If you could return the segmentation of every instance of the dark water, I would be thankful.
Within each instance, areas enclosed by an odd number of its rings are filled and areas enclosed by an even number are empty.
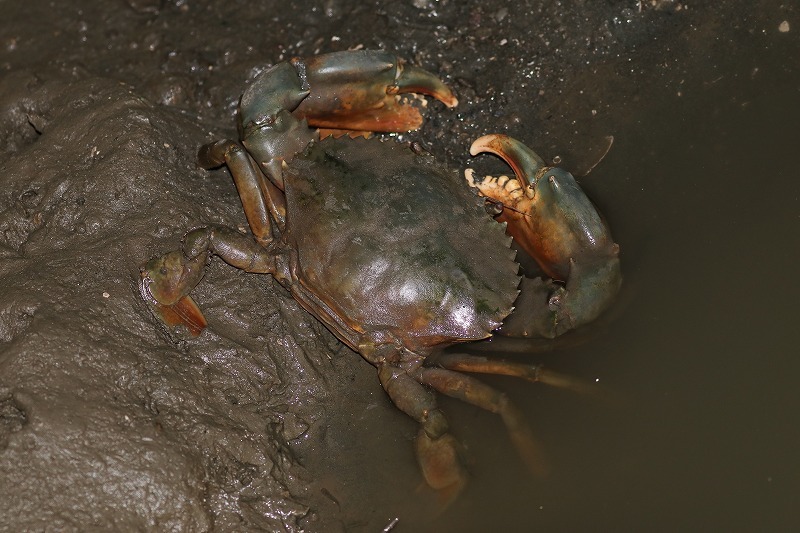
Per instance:
[[[721,79],[710,79],[700,70],[677,91],[668,90],[635,104],[628,129],[619,132],[609,157],[583,183],[605,211],[622,246],[626,283],[618,305],[584,344],[536,358],[554,368],[598,381],[612,394],[606,399],[547,389],[500,378],[485,380],[508,393],[525,409],[548,454],[552,473],[545,479],[532,479],[514,454],[498,418],[453,401],[442,400],[471,459],[472,482],[462,497],[439,515],[419,513],[418,494],[405,494],[413,480],[386,473],[381,495],[366,497],[362,517],[372,515],[376,522],[399,516],[395,531],[590,531],[793,531],[800,527],[800,425],[796,419],[800,406],[800,353],[796,346],[800,228],[800,174],[797,169],[800,134],[800,75],[794,58],[779,49],[767,55],[740,53]]]
[[[459,528],[475,530],[503,525],[518,530],[613,530],[684,531],[689,530],[788,531],[800,526],[800,428],[796,414],[800,408],[800,353],[796,345],[800,227],[800,182],[797,168],[800,119],[800,76],[783,76],[779,62],[743,79],[731,77],[710,85],[698,83],[696,91],[651,104],[618,139],[613,151],[586,188],[614,188],[605,207],[623,251],[627,285],[615,317],[590,344],[550,358],[551,365],[594,377],[620,395],[618,403],[597,402],[563,392],[513,390],[530,414],[551,454],[553,473],[546,481],[527,481],[519,472],[503,443],[481,443],[476,456],[492,456],[492,467],[475,465],[485,479],[447,514]],[[797,61],[796,57],[773,57],[774,61]]]

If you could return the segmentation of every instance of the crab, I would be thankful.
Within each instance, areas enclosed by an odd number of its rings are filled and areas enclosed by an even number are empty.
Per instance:
[[[459,458],[459,447],[436,400],[436,392],[452,396],[501,415],[522,458],[535,471],[544,469],[538,446],[522,412],[505,396],[467,373],[503,374],[555,384],[565,383],[561,376],[538,366],[457,353],[437,354],[445,346],[488,338],[502,326],[518,298],[521,280],[511,240],[536,259],[547,277],[522,284],[528,311],[511,333],[552,337],[595,318],[612,300],[620,285],[618,250],[603,219],[567,171],[550,167],[523,143],[502,135],[483,136],[473,143],[471,153],[491,152],[506,160],[516,175],[478,178],[468,171],[466,182],[415,147],[366,137],[365,132],[405,132],[421,126],[420,102],[425,94],[452,108],[458,102],[452,91],[434,75],[382,51],[348,51],[282,62],[258,75],[241,97],[238,113],[239,141],[221,140],[200,147],[198,161],[207,170],[227,165],[239,193],[252,236],[217,224],[196,228],[186,234],[181,248],[151,260],[141,267],[140,291],[157,316],[169,326],[184,325],[197,336],[208,324],[189,294],[201,279],[211,255],[248,272],[272,275],[304,308],[377,369],[379,381],[393,403],[420,424],[414,448],[426,482],[449,500],[461,490],[468,478]]]

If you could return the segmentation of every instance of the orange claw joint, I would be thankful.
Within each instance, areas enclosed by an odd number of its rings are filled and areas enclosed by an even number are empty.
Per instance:
[[[478,178],[470,169],[466,172],[467,182],[499,209],[498,221],[507,223],[507,230],[521,248],[534,258],[546,275],[565,286],[549,292],[547,304],[552,312],[548,315],[545,336],[554,336],[593,320],[610,304],[620,287],[619,246],[614,242],[607,224],[570,173],[560,168],[547,166],[542,158],[522,143],[506,135],[494,134],[479,138],[471,145],[471,155],[487,152],[497,155],[510,165],[516,175]]]
[[[184,325],[195,337],[208,325],[202,313],[188,293],[199,283],[203,276],[207,256],[205,252],[191,259],[185,257],[181,251],[173,251],[163,256],[150,260],[141,267],[140,291],[145,301],[153,312],[169,327]]]

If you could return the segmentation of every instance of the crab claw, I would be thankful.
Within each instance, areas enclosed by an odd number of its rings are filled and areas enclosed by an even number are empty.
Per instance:
[[[398,60],[396,68],[395,81],[394,85],[387,88],[388,94],[397,93],[415,93],[422,94],[433,97],[440,101],[448,107],[453,108],[459,103],[451,89],[446,85],[437,77],[431,73],[423,69]]]
[[[612,240],[608,226],[570,173],[560,168],[545,166],[544,160],[524,144],[508,136],[496,134],[479,138],[471,145],[470,152],[473,156],[483,152],[494,153],[506,161],[513,169],[516,177],[486,177],[477,182],[471,172],[467,178],[481,194],[501,204],[504,208],[497,220],[508,222],[509,232],[523,249],[535,258],[545,272],[555,280],[568,280],[571,261],[580,261],[587,257],[616,256],[619,247]]]
[[[188,293],[202,279],[206,260],[206,253],[190,259],[185,257],[181,251],[173,251],[163,256],[150,260],[140,268],[140,290],[144,300],[155,314],[168,326],[184,325],[196,337],[208,325],[202,313]]]
[[[545,273],[554,280],[566,283],[566,287],[551,292],[545,305],[556,311],[551,336],[594,319],[611,301],[618,291],[621,281],[618,257],[619,247],[613,240],[606,223],[570,173],[560,168],[547,166],[542,158],[522,143],[506,135],[494,134],[479,138],[471,145],[471,155],[488,152],[499,156],[513,168],[516,177],[505,176],[477,178],[470,169],[466,174],[467,182],[500,208],[496,220],[508,223],[507,230],[521,248],[534,258]]]
[[[309,88],[310,93],[300,104],[293,114],[299,118],[306,118],[311,126],[341,130],[375,132],[400,132],[418,129],[423,121],[419,109],[399,96],[405,93],[423,94],[438,99],[449,107],[454,107],[458,102],[451,89],[438,78],[426,70],[410,65],[393,55],[382,51],[347,51],[316,56],[305,60],[294,59],[293,63],[303,81],[303,86]]]

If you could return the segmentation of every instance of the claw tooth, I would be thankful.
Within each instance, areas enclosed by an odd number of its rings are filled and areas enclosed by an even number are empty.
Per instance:
[[[519,180],[516,178],[510,178],[508,181],[505,189],[510,191],[515,189],[513,188],[521,188],[521,184]]]
[[[465,178],[469,186],[473,188],[479,188],[478,185],[475,180],[475,173],[473,169],[469,168],[468,168],[464,170]]]

